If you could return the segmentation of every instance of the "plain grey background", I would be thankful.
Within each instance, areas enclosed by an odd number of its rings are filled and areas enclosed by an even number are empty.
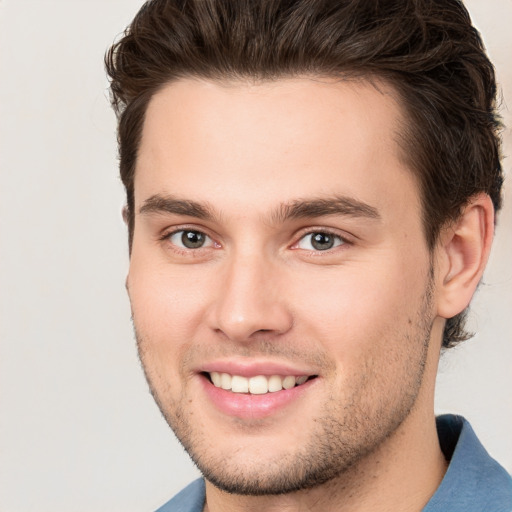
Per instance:
[[[107,100],[103,54],[143,2],[138,0],[0,0],[0,479],[0,512],[83,512],[152,511],[197,475],[154,405],[137,360],[124,284],[128,261],[125,229],[119,214],[125,197],[117,175],[115,121]],[[486,279],[474,301],[471,323],[478,333],[472,341],[446,355],[441,362],[436,412],[458,412],[468,417],[490,452],[511,472],[512,468],[512,233],[511,160],[504,161],[507,172],[506,205],[500,217],[497,237]],[[512,117],[506,101],[512,102],[512,0],[467,0],[467,4],[496,65],[504,99],[501,113],[510,126]],[[511,129],[505,132],[505,154],[512,154]]]

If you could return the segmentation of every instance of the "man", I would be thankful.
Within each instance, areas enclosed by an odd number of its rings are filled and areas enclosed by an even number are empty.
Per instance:
[[[160,509],[164,511],[284,510],[339,511],[499,511],[512,510],[512,480],[483,449],[466,420],[453,416],[434,418],[434,384],[440,351],[467,338],[463,315],[479,282],[489,254],[502,181],[493,69],[463,5],[455,0],[395,0],[387,2],[328,0],[158,0],[147,3],[106,57],[114,104],[119,117],[120,168],[127,193],[126,217],[131,253],[127,283],[140,356],[150,388],[167,421],[204,476]]]

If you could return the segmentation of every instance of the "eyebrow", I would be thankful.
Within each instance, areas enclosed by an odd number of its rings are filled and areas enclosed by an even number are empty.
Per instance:
[[[280,205],[270,214],[271,223],[279,224],[289,220],[335,215],[380,220],[381,216],[375,207],[351,197],[335,195],[330,197],[297,199]],[[214,221],[217,217],[213,208],[206,203],[201,203],[191,200],[182,199],[171,196],[163,196],[156,194],[146,200],[139,210],[139,214],[165,214],[165,213],[188,216],[204,220]]]
[[[309,218],[334,215],[380,220],[381,218],[379,211],[375,207],[351,197],[335,195],[335,196],[324,198],[299,199],[283,204],[272,214],[271,218],[273,222],[278,223],[291,219]]]
[[[205,220],[213,220],[214,218],[213,209],[207,205],[190,200],[181,199],[171,196],[153,195],[145,201],[139,210],[139,214],[166,213],[189,216]]]

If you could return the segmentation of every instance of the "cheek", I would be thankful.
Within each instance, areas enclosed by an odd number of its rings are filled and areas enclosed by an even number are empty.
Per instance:
[[[131,259],[128,280],[128,288],[134,323],[139,341],[140,350],[144,352],[144,361],[147,371],[167,374],[169,368],[175,368],[176,361],[182,361],[183,356],[190,350],[194,340],[198,338],[197,334],[204,316],[205,290],[208,286],[204,279],[193,272],[184,271],[165,263],[153,262],[148,258],[141,257],[134,252]],[[172,375],[166,378],[172,380]]]
[[[376,271],[370,268],[359,269],[353,268],[337,268],[330,272],[316,273],[309,276],[303,272],[301,279],[301,286],[291,289],[290,295],[295,298],[295,307],[301,310],[301,319],[308,318],[321,326],[337,331],[341,334],[349,332],[356,326],[358,330],[370,328],[376,323],[397,322],[400,316],[412,309],[411,299],[415,290],[421,295],[419,282],[412,282],[397,269],[386,268],[386,272]]]
[[[205,279],[205,275],[201,275],[192,268],[184,266],[180,267],[158,261],[153,261],[149,258],[132,254],[128,279],[129,294],[133,312],[144,327],[150,329],[157,328],[167,331],[170,326],[174,332],[181,329],[199,315],[204,301],[204,292],[208,285]]]
[[[421,320],[427,313],[424,302],[426,281],[413,276],[404,276],[397,266],[394,272],[388,270],[387,274],[367,272],[357,274],[353,272],[338,281],[332,276],[324,281],[315,280],[314,292],[304,294],[297,325],[298,329],[322,348],[332,360],[336,369],[331,388],[332,396],[343,396],[339,401],[359,408],[363,415],[385,414],[398,409],[413,396],[421,382],[425,352],[425,342],[429,332]]]
[[[355,361],[367,360],[391,357],[400,359],[398,352],[403,351],[403,339],[414,335],[419,321],[418,316],[424,301],[428,273],[427,266],[418,265],[419,270],[406,272],[399,258],[383,267],[373,267],[359,268],[346,266],[334,269],[321,275],[317,274],[311,278],[303,274],[301,290],[293,288],[289,294],[297,297],[294,306],[297,327],[307,333],[308,338],[313,339],[336,358],[339,364],[356,365]]]

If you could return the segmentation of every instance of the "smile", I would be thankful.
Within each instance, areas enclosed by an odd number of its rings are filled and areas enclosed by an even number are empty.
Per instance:
[[[305,375],[297,376],[289,375],[285,376],[275,375],[269,376],[259,375],[251,377],[247,377],[218,372],[208,372],[207,374],[215,387],[235,393],[259,395],[292,389],[317,376],[309,376]]]

